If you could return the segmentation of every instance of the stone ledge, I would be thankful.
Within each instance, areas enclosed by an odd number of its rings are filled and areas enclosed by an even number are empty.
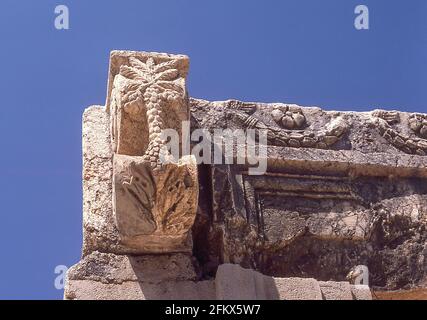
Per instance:
[[[91,281],[106,284],[120,284],[131,281],[136,282],[141,282],[158,283],[172,281],[194,281],[197,277],[195,273],[191,256],[183,254],[153,255],[136,256],[124,255],[118,255],[107,253],[94,252],[84,257],[78,264],[70,268],[67,275],[69,280],[74,281]]]
[[[215,280],[198,281],[178,280],[176,273],[168,273],[170,265],[175,263],[163,261],[163,270],[156,274],[155,264],[146,264],[143,271],[144,276],[138,276],[130,266],[128,257],[102,254],[97,254],[88,258],[70,270],[64,295],[64,299],[73,300],[173,300],[246,300],[372,300],[369,287],[365,286],[352,286],[345,282],[319,282],[311,278],[276,278],[267,276],[255,271],[231,264],[224,264],[219,266]],[[140,267],[147,263],[148,259],[141,262]],[[100,262],[100,265],[92,265],[96,261]],[[88,270],[92,274],[87,274]]]

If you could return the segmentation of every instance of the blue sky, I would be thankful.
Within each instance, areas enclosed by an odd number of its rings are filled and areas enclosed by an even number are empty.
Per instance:
[[[191,59],[189,91],[192,96],[213,100],[235,98],[249,101],[288,102],[331,109],[364,111],[379,108],[427,112],[427,1],[351,0],[180,0],[65,1],[1,0],[0,5],[0,47],[1,75],[0,142],[2,175],[0,181],[1,212],[0,237],[2,263],[0,267],[0,298],[47,299],[61,299],[63,292],[54,288],[55,265],[72,265],[80,259],[82,202],[81,187],[81,114],[88,105],[105,103],[109,51],[115,49],[127,49],[188,54]],[[368,5],[370,12],[370,31],[357,31],[354,27],[354,8],[359,4]],[[70,12],[70,30],[57,31],[54,27],[54,7],[61,4],[68,5]]]

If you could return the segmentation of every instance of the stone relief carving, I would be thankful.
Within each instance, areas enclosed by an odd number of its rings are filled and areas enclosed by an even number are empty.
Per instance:
[[[339,116],[333,119],[326,125],[324,129],[317,132],[308,130],[286,130],[266,125],[263,121],[253,116],[245,113],[232,110],[232,115],[243,127],[253,129],[266,130],[268,142],[273,145],[298,148],[314,148],[325,149],[332,146],[340,140],[348,129],[349,125],[344,118]],[[302,114],[296,111],[293,113],[293,118],[285,114],[283,116],[277,112],[277,118],[281,121],[285,118],[287,118],[290,124],[291,118],[294,122],[293,127],[297,125],[296,119],[299,119],[301,126],[306,121],[301,118]],[[272,113],[273,113],[279,109],[274,109]],[[271,115],[274,119],[274,114]]]
[[[189,232],[196,216],[198,196],[197,167],[194,156],[186,155],[170,163],[171,158],[161,131],[165,129],[174,129],[182,136],[181,122],[189,119],[189,114],[185,80],[188,69],[188,58],[184,56],[128,52],[117,52],[112,54],[111,69],[117,71],[114,75],[108,109],[110,113],[112,147],[114,152],[113,167],[113,189],[114,215],[122,243],[132,248],[137,248],[143,252],[191,251]]]
[[[422,114],[414,113],[409,118],[408,122],[409,126],[411,129],[413,131],[418,135],[423,138],[427,138],[427,116]]]
[[[151,56],[137,55],[128,57],[128,64],[120,65],[118,74],[114,76],[113,88],[111,93],[110,106],[113,150],[119,154],[123,154],[143,156],[145,160],[150,161],[153,168],[158,168],[160,164],[159,154],[165,144],[161,137],[161,129],[180,129],[181,121],[188,120],[189,114],[186,99],[185,77],[188,71],[188,59],[180,57],[171,59],[160,56]]]
[[[282,126],[286,129],[291,130],[298,129],[302,129],[306,123],[306,119],[300,107],[287,106],[275,106],[273,112],[272,110],[271,115],[275,122]]]
[[[393,125],[400,122],[399,113],[392,111],[376,110],[371,113],[373,119],[373,123],[383,138],[387,140],[392,145],[405,153],[423,156],[427,155],[427,140],[422,138],[414,137],[404,134],[395,129]],[[424,123],[427,123],[422,115],[412,114],[408,120],[410,128],[421,137],[426,133]]]

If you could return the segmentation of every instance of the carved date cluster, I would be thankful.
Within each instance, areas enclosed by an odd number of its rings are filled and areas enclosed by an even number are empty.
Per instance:
[[[179,79],[179,71],[176,69],[177,65],[177,60],[172,60],[156,64],[153,58],[149,58],[144,62],[134,57],[129,57],[130,66],[122,65],[120,68],[120,75],[127,79],[127,84],[123,90],[125,94],[123,98],[124,106],[124,111],[135,117],[144,113],[143,107],[145,104],[149,135],[149,145],[143,157],[146,161],[150,161],[153,168],[159,168],[161,165],[159,158],[160,151],[164,144],[161,138],[161,130],[164,129],[164,125],[162,113],[165,102],[182,98],[185,94],[184,88],[174,81]]]
[[[410,116],[408,123],[409,121],[409,127],[417,134],[423,138],[427,138],[427,116],[425,115],[415,113]]]
[[[306,123],[306,119],[301,109],[301,108],[293,106],[289,106],[275,106],[273,112],[272,110],[271,115],[274,121],[286,129],[291,130],[304,128],[303,127]]]

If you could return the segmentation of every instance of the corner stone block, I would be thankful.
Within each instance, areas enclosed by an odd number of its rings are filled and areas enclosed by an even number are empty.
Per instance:
[[[324,301],[325,300],[353,300],[352,290],[349,282],[335,282],[329,281],[325,282],[323,281],[319,281],[320,288],[323,296]]]
[[[365,285],[351,285],[351,291],[354,299],[357,300],[372,300],[372,294],[370,289],[369,286]]]

